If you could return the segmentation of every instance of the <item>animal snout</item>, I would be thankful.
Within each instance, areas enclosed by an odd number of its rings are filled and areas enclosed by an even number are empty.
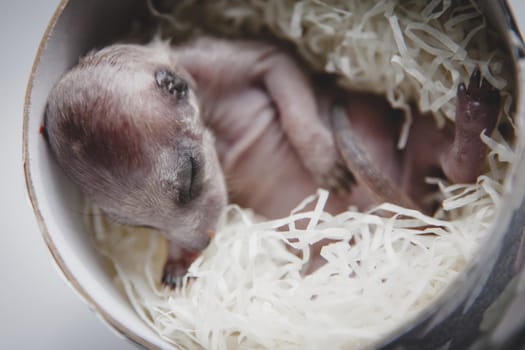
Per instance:
[[[178,241],[183,248],[189,251],[196,252],[200,252],[206,248],[207,248],[211,241],[211,236],[206,232],[200,232],[199,232],[188,237],[185,237],[182,241]]]
[[[155,78],[157,86],[165,90],[169,93],[176,96],[178,98],[183,98],[187,96],[188,92],[188,84],[186,80],[167,69],[161,68],[155,71]]]
[[[203,238],[200,242],[200,245],[201,249],[204,249],[209,246],[209,245],[211,241],[212,236],[208,234],[210,233],[206,233],[206,236],[203,236]]]

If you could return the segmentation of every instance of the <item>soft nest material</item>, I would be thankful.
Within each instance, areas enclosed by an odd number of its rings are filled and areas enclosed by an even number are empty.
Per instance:
[[[124,227],[111,222],[92,204],[86,203],[88,226],[93,230],[98,250],[111,261],[116,282],[141,318],[166,340],[183,348],[232,349],[353,349],[373,343],[410,320],[435,299],[466,265],[482,242],[496,215],[503,194],[507,165],[513,161],[512,146],[496,131],[492,138],[481,136],[490,149],[488,172],[471,185],[450,185],[439,179],[430,179],[444,198],[442,208],[432,217],[386,203],[364,213],[352,209],[333,217],[322,209],[329,193],[320,190],[285,218],[268,222],[249,211],[232,205],[224,213],[214,240],[191,267],[182,287],[173,292],[162,288],[159,282],[166,251],[165,242],[157,232],[140,228]],[[510,87],[502,53],[486,44],[490,37],[485,20],[474,2],[465,1],[453,9],[451,0],[415,1],[266,1],[222,0],[208,2],[182,1],[168,17],[166,33],[193,25],[189,14],[199,8],[199,16],[209,18],[202,29],[230,35],[266,33],[292,43],[315,70],[338,73],[342,86],[385,94],[393,105],[409,111],[409,105],[414,102],[420,110],[432,112],[437,120],[454,119],[456,84],[466,80],[477,65],[488,81],[501,90],[505,103],[502,113],[503,123],[510,120]],[[309,262],[312,244],[329,239],[319,254],[327,263],[307,276],[303,273]],[[303,211],[304,203],[316,202],[315,210]],[[297,220],[308,221],[307,229],[297,229]]]
[[[410,106],[414,103],[422,113],[431,112],[441,127],[447,119],[454,120],[456,89],[460,82],[467,83],[471,73],[477,66],[490,84],[502,92],[505,115],[508,119],[512,101],[510,64],[499,46],[501,42],[488,27],[487,21],[476,2],[471,0],[454,1],[448,0],[369,1],[365,0],[342,1],[338,0],[271,1],[249,0],[221,0],[213,1],[181,0],[170,13],[161,15],[161,36],[179,39],[205,32],[211,32],[227,36],[275,37],[294,46],[313,69],[338,75],[340,85],[351,90],[371,92],[385,95],[393,107],[404,109],[407,119],[398,143],[401,148],[405,143],[411,119]]]

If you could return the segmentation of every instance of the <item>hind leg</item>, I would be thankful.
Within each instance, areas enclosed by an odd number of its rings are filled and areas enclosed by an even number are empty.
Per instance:
[[[454,183],[463,183],[474,182],[483,170],[487,149],[480,136],[483,131],[489,136],[495,128],[500,107],[500,97],[499,92],[489,82],[482,78],[478,68],[471,75],[467,88],[464,83],[459,84],[457,92],[455,134],[453,143],[440,159],[441,166],[446,177]]]
[[[308,169],[319,186],[334,191],[347,191],[353,183],[353,177],[346,167],[337,150],[328,121],[323,121],[319,98],[316,94],[311,79],[301,70],[296,62],[286,55],[279,54],[272,57],[265,62],[268,67],[263,79],[265,87],[272,99],[279,116],[283,129],[306,169]]]

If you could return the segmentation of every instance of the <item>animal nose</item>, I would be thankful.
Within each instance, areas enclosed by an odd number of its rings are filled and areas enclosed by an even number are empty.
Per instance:
[[[161,68],[155,71],[155,79],[158,87],[164,89],[170,93],[178,98],[183,98],[187,96],[188,90],[188,86],[187,81],[175,74],[169,70]]]
[[[199,233],[190,237],[185,237],[188,238],[183,240],[179,241],[180,246],[189,251],[194,252],[200,252],[206,248],[211,242],[211,238],[208,234],[204,234]],[[174,233],[173,237],[177,237],[179,235]]]

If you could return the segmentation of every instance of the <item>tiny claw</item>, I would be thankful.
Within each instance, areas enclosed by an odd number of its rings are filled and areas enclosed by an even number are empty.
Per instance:
[[[325,175],[323,181],[326,185],[328,190],[338,193],[341,192],[349,192],[351,187],[355,184],[355,178],[351,172],[344,163],[337,162],[332,169],[329,174]]]
[[[471,183],[482,173],[488,148],[479,137],[483,131],[489,136],[496,127],[500,108],[500,93],[498,89],[494,88],[490,82],[483,78],[480,85],[480,73],[477,67],[472,74],[466,93],[461,85],[458,86],[455,121],[455,132],[454,139],[449,149],[440,159],[441,167],[446,177],[454,183]]]
[[[349,192],[352,186],[356,185],[356,179],[352,173],[345,164],[339,163],[336,166],[338,175],[337,178],[337,187],[332,189],[336,192]]]
[[[458,85],[458,89],[457,96],[461,98],[465,98],[468,94],[468,98],[478,102],[483,101],[487,101],[491,98],[494,102],[498,102],[498,96],[494,95],[499,95],[499,91],[491,84],[486,79],[481,77],[480,69],[476,67],[472,74],[470,78],[468,87],[467,87],[464,95],[461,85],[462,84]]]
[[[182,284],[183,276],[177,276],[167,275],[163,275],[162,282],[162,283],[164,286],[174,290],[175,289],[178,287],[182,286]]]
[[[499,97],[499,90],[498,90],[494,87],[485,79],[483,79],[481,83],[480,92],[480,99],[485,99],[487,100],[494,99],[496,96]]]
[[[172,259],[168,259],[164,265],[162,277],[161,281],[163,285],[171,289],[175,289],[178,287],[182,286],[183,278],[187,271],[187,267],[185,265],[183,261],[179,260]]]
[[[481,72],[479,68],[480,67],[476,67],[472,73],[470,77],[469,84],[469,89],[472,87],[480,87],[480,84]]]
[[[462,97],[466,94],[467,90],[467,89],[464,83],[460,83],[458,86],[457,91],[457,95],[458,97]]]
[[[168,257],[164,266],[161,281],[164,286],[174,289],[181,286],[190,266],[196,259],[200,253],[188,251],[184,250],[180,256],[176,257]]]

